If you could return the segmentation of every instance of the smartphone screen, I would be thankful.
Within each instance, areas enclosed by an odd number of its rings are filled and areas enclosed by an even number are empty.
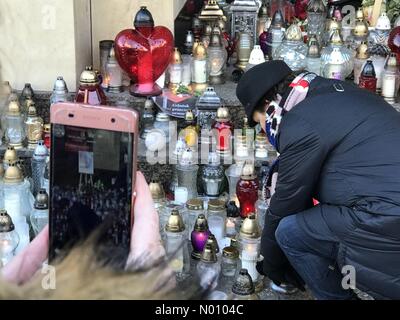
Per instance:
[[[102,229],[101,236],[97,239],[102,248],[107,249],[106,256],[118,255],[119,260],[126,260],[129,252],[131,227],[131,213],[133,146],[134,137],[133,133],[118,132],[105,130],[53,124],[52,129],[51,153],[50,224],[50,260],[66,254],[70,248],[79,242],[83,242],[93,231]]]

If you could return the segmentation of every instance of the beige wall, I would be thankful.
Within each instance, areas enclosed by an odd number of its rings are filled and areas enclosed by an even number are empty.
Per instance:
[[[90,44],[88,49],[83,36],[75,37],[76,27],[87,31],[90,26],[89,21],[89,0],[0,0],[0,41],[1,45],[0,52],[0,64],[2,80],[9,80],[14,89],[22,89],[25,82],[30,82],[35,90],[51,90],[54,82],[58,75],[63,75],[70,89],[75,90],[77,68],[90,62]]]
[[[173,30],[174,20],[184,4],[186,0],[0,0],[0,78],[10,81],[13,88],[21,90],[26,82],[30,82],[35,90],[51,91],[56,77],[62,75],[66,81],[70,91],[75,91],[79,75],[86,65],[93,63],[97,68],[99,60],[99,40],[113,39],[120,30],[133,27],[133,20],[136,13],[142,5],[146,5],[153,14],[156,25],[164,25]]]

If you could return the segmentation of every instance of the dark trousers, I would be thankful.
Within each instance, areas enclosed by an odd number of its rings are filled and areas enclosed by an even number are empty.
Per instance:
[[[316,299],[354,299],[354,292],[350,289],[345,290],[342,286],[343,275],[337,264],[339,241],[326,224],[324,220],[319,223],[315,219],[319,214],[312,214],[317,211],[315,207],[304,212],[294,215],[286,217],[280,221],[279,225],[276,231],[276,238],[278,243],[292,265],[304,280]],[[313,219],[313,223],[319,227],[304,228],[304,223],[298,223],[304,218],[307,222],[307,216]]]

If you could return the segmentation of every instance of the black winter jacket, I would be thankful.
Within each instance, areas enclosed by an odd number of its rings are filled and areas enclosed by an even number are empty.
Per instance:
[[[280,220],[284,217],[304,211],[312,205],[311,200],[314,196],[322,204],[328,205],[326,210],[321,210],[321,217],[340,240],[338,261],[339,267],[347,264],[355,266],[357,273],[357,287],[378,298],[393,298],[400,299],[400,113],[384,101],[381,97],[347,83],[317,77],[311,84],[307,97],[283,117],[278,137],[278,146],[280,154],[279,174],[275,193],[271,200],[262,239],[262,253],[264,257],[264,271],[278,268],[287,261],[275,240],[275,232]],[[329,206],[346,209],[346,216],[339,214],[340,210],[329,210]]]

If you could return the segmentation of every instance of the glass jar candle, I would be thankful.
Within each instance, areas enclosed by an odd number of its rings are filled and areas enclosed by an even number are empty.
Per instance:
[[[226,168],[225,174],[227,178],[229,187],[229,199],[235,201],[236,205],[239,206],[239,202],[237,197],[236,190],[237,184],[240,179],[242,171],[244,164],[244,162],[239,162],[232,164],[227,170]]]
[[[45,189],[40,189],[37,194],[36,197],[34,205],[34,209],[30,215],[30,222],[32,226],[32,228],[36,236],[41,232],[48,223],[49,221],[48,199],[48,195]]]
[[[190,149],[183,152],[181,158],[179,159],[179,163],[176,167],[178,178],[178,186],[187,188],[188,193],[188,199],[192,199],[197,197],[197,175],[199,167],[196,163],[198,161],[195,158],[194,152]]]
[[[208,217],[207,219],[210,232],[214,235],[218,243],[219,247],[222,247],[225,236],[226,230],[226,222],[227,214],[224,202],[217,199],[213,199],[208,202]]]
[[[68,89],[65,81],[62,76],[59,76],[55,82],[54,85],[52,94],[50,98],[50,104],[52,104],[60,102],[67,102],[68,100]]]
[[[3,181],[4,199],[4,206],[7,211],[14,221],[17,221],[18,217],[29,217],[32,208],[31,203],[33,203],[33,197],[30,191],[30,183],[24,179],[21,171],[16,162],[9,165],[9,166],[5,172]]]
[[[207,50],[207,55],[209,71],[209,83],[212,85],[219,84],[223,84],[225,81],[223,75],[223,73],[227,59],[227,51],[223,45],[222,40],[220,35],[214,33],[211,38],[210,44]]]
[[[369,58],[368,47],[366,42],[362,42],[359,46],[356,51],[356,55],[354,59],[354,83],[358,85],[361,72],[368,58]]]
[[[170,258],[169,265],[172,270],[179,276],[185,276],[189,274],[190,268],[190,258],[188,250],[187,241],[187,235],[185,232],[185,226],[181,217],[179,211],[174,209],[171,213],[167,224],[165,228],[165,236],[164,241],[166,253]]]
[[[221,262],[222,275],[226,277],[234,277],[237,271],[238,266],[239,262],[239,252],[237,248],[230,246],[223,248],[222,255],[222,264]]]
[[[181,80],[182,85],[187,86],[188,86],[191,84],[192,76],[191,71],[192,73],[192,67],[191,69],[192,61],[192,56],[187,54],[183,55],[182,56],[182,82]]]
[[[186,219],[187,213],[183,205],[179,203],[172,202],[168,202],[166,201],[164,205],[163,205],[158,209],[159,211],[159,229],[162,234],[162,236],[165,232],[165,228],[168,222],[169,217],[170,217],[173,210],[178,210],[180,214],[184,220],[185,226],[188,226]],[[188,227],[187,230],[191,230]]]
[[[3,118],[3,127],[6,141],[9,145],[14,147],[15,149],[19,149],[23,147],[23,140],[25,139],[24,122],[23,115],[21,114],[19,105],[17,101],[11,101],[8,106],[8,109],[6,113]]]
[[[278,10],[274,13],[271,24],[267,32],[264,32],[260,37],[260,45],[266,57],[271,60],[277,47],[281,44],[284,38],[285,25],[285,21],[281,10]]]
[[[192,258],[197,260],[201,258],[201,254],[203,251],[208,239],[210,232],[208,226],[207,220],[204,214],[200,213],[197,217],[195,221],[194,227],[191,233],[191,242],[193,249],[191,254]]]
[[[16,230],[12,219],[5,210],[0,210],[0,269],[4,267],[14,257],[16,249],[19,244],[19,236]]]
[[[370,52],[370,61],[371,59],[374,66],[374,67],[377,80],[377,93],[381,94],[382,84],[382,76],[385,64],[386,64],[387,56],[389,55],[389,51],[385,47],[381,46],[377,46],[376,48],[371,48],[369,52]]]
[[[217,143],[216,147],[217,153],[221,156],[225,157],[230,155],[232,149],[231,147],[233,127],[232,123],[230,121],[230,117],[228,108],[224,107],[220,107],[217,111],[216,121],[213,125],[213,129],[215,134]]]
[[[238,274],[233,285],[232,289],[232,293],[231,300],[259,300],[259,298],[255,291],[254,282],[253,284],[252,278],[249,274],[247,269],[241,269]]]
[[[258,160],[264,160],[268,158],[268,140],[266,135],[262,132],[261,132],[256,135],[255,146],[255,158]]]
[[[382,96],[387,102],[392,104],[396,102],[397,95],[399,90],[400,78],[397,61],[396,54],[391,53],[388,59],[383,72],[382,77]]]
[[[43,187],[44,171],[45,173],[46,161],[49,154],[49,153],[47,148],[42,140],[40,140],[37,145],[34,151],[31,161],[31,165],[33,185],[33,193],[36,194],[38,193],[39,189]]]
[[[202,182],[204,193],[209,197],[213,198],[217,197],[222,193],[224,186],[224,167],[220,164],[220,160],[216,153],[213,152],[209,154],[209,163],[203,167],[201,180]]]
[[[258,195],[259,185],[258,179],[255,173],[254,166],[252,163],[246,163],[243,168],[242,173],[240,179],[237,184],[236,192],[240,203],[240,214],[242,218],[246,218],[250,214],[255,212],[255,204],[258,199]]]
[[[162,112],[158,112],[160,113],[157,113],[155,122],[154,123],[154,128],[157,129],[161,130],[164,134],[166,138],[167,141],[170,141],[170,129],[169,125],[170,121],[170,117],[166,113]]]
[[[300,71],[306,68],[306,57],[308,49],[306,45],[303,41],[302,31],[298,25],[294,23],[286,30],[285,34],[285,38],[281,44],[276,49],[273,55],[273,60],[284,60],[287,65],[294,71]]]
[[[256,268],[260,253],[261,236],[259,226],[255,215],[251,213],[243,222],[240,231],[239,241],[240,247],[240,251],[241,267],[248,270],[249,275],[251,276],[253,282],[255,283],[259,280],[260,276]]]
[[[168,71],[169,73],[169,89],[171,90],[175,90],[178,88],[182,81],[183,64],[181,55],[178,49],[178,48],[175,47],[172,55]]]
[[[371,60],[367,60],[366,64],[364,66],[359,79],[359,87],[370,91],[374,93],[375,93],[376,89],[377,80],[374,68],[374,66]]]
[[[140,125],[141,123],[141,139],[145,139],[147,135],[151,130],[154,126],[155,117],[154,112],[154,102],[150,96],[146,101],[144,106],[144,110],[141,116]]]
[[[229,201],[227,205],[227,209],[226,230],[226,236],[231,238],[235,238],[236,234],[239,232],[240,228],[241,220],[240,213],[239,209],[236,204],[235,201]]]
[[[241,31],[238,36],[236,51],[237,55],[237,60],[236,67],[243,70],[245,69],[248,63],[254,43],[252,37],[249,32]]]
[[[186,206],[187,211],[185,224],[187,225],[188,230],[193,230],[196,220],[200,214],[205,214],[203,200],[196,198],[195,199],[191,199],[187,201]]]
[[[43,131],[43,119],[37,115],[35,104],[33,104],[35,103],[31,104],[28,110],[28,114],[26,119],[25,122],[25,131],[27,136],[28,142],[28,148],[31,149],[35,149],[38,143],[38,141],[42,139]]]
[[[106,65],[105,68],[106,75],[105,76],[106,83],[108,91],[112,93],[118,93],[122,91],[123,72],[116,59],[114,46],[112,46],[109,52]]]
[[[320,42],[325,26],[327,14],[327,9],[325,4],[323,0],[309,0],[307,7],[307,18],[308,22],[307,27],[307,32],[308,36],[315,35]]]
[[[320,48],[316,37],[311,37],[309,41],[307,54],[306,61],[306,65],[307,63],[306,69],[307,71],[315,73],[316,75],[320,75],[321,69]]]
[[[100,52],[100,72],[104,80],[106,77],[106,66],[108,58],[110,51],[114,44],[114,40],[103,40],[99,42]],[[106,87],[107,88],[108,83],[103,81],[102,86]]]
[[[260,192],[259,190],[259,197],[255,205],[256,209],[255,212],[258,223],[261,231],[264,229],[265,219],[266,214],[268,209],[268,205],[265,193],[262,189]]]
[[[327,78],[333,79],[344,80],[350,75],[353,69],[353,54],[343,43],[340,33],[339,29],[334,29],[328,46],[324,48],[321,52],[321,75]]]
[[[207,51],[202,42],[199,42],[194,48],[193,54],[192,67],[192,87],[194,91],[198,91],[203,92],[207,87],[207,82],[208,76],[207,72],[208,68],[207,63]]]
[[[196,268],[197,274],[200,280],[200,285],[203,289],[208,290],[214,290],[218,284],[221,271],[221,266],[218,262],[217,256],[214,249],[211,244],[207,243],[202,253],[201,258]]]

